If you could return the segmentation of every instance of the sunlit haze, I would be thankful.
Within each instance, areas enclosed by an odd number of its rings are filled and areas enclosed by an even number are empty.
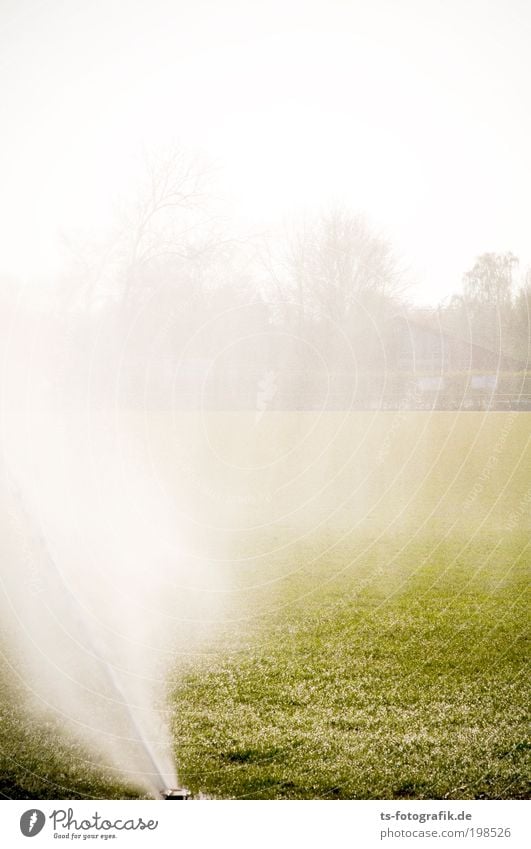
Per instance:
[[[397,814],[416,799],[433,808],[529,798],[525,724],[531,484],[531,250],[529,218],[531,191],[531,1],[525,0],[0,0],[0,665],[0,799],[18,800],[5,834],[18,833],[21,800],[36,799],[20,818],[21,840],[36,834],[42,799],[92,811],[104,800],[264,799],[379,800]],[[119,837],[122,826],[93,828],[84,821],[53,837]],[[333,814],[328,829],[283,842],[311,849],[334,841]],[[472,836],[510,835],[511,820],[495,813]],[[197,810],[188,820],[195,843],[209,815]],[[231,847],[255,832],[229,822]],[[383,841],[400,820],[379,823]],[[275,842],[263,828],[260,820],[259,846]]]
[[[241,233],[249,233],[338,199],[364,213],[393,243],[416,284],[415,301],[434,302],[454,291],[475,257],[485,251],[513,251],[525,267],[531,259],[529,228],[531,122],[529,104],[531,6],[522,0],[489,3],[484,0],[337,2],[185,2],[101,0],[85,3],[56,0],[5,0],[2,13],[0,102],[4,119],[1,139],[0,272],[50,277],[61,263],[61,234],[100,227],[135,178],[141,152],[174,142],[201,149],[217,168],[217,188]]]

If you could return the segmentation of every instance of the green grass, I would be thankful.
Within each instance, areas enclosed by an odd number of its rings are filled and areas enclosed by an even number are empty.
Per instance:
[[[45,720],[24,707],[26,694],[23,687],[14,681],[9,669],[4,664],[0,670],[0,799],[20,799],[137,798],[139,792],[123,784],[112,771],[102,769],[95,758],[75,740],[67,736],[61,728],[60,723],[50,718]]]
[[[176,424],[156,413],[150,422],[150,462],[179,506],[188,506],[193,515],[214,515],[221,530],[199,531],[197,544],[208,558],[221,551],[227,562],[227,605],[216,633],[185,661],[179,658],[169,686],[175,745],[182,780],[194,791],[230,798],[524,798],[530,794],[530,757],[527,666],[530,483],[529,416],[525,414],[357,414],[346,418],[340,413],[320,418],[306,414],[273,414],[256,425],[253,415],[211,414],[205,423],[215,456],[207,456],[196,417],[185,416]],[[20,693],[5,677],[0,696],[0,792],[9,797],[114,797],[134,795],[95,765],[78,744],[19,709]],[[145,419],[130,417],[127,427],[141,434]]]
[[[497,554],[496,563],[488,563],[488,544],[475,554],[463,541],[444,542],[434,548],[433,538],[372,545],[369,558],[374,564],[388,563],[391,574],[384,573],[371,580],[371,568],[361,574],[348,568],[354,551],[346,547],[312,573],[315,593],[301,600],[301,590],[308,591],[310,582],[301,574],[284,584],[280,601],[285,605],[272,616],[265,631],[255,625],[255,638],[243,649],[230,652],[230,633],[225,633],[225,649],[179,680],[174,689],[175,726],[182,776],[192,789],[227,797],[259,798],[522,798],[529,792],[529,749],[526,721],[526,562],[516,541]],[[333,583],[326,585],[329,570],[339,570]],[[391,565],[390,559],[403,542],[403,549]],[[421,563],[427,549],[434,554]]]

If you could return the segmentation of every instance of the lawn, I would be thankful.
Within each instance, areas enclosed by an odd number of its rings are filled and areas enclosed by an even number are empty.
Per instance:
[[[465,539],[435,543],[432,537],[367,543],[364,571],[351,571],[356,549],[348,545],[332,553],[306,580],[302,573],[287,583],[265,630],[256,627],[256,636],[240,649],[230,651],[230,636],[226,634],[226,648],[177,681],[173,693],[176,708],[174,725],[182,776],[192,789],[227,797],[266,798],[521,798],[528,793],[530,743],[526,721],[528,682],[525,677],[527,617],[525,541],[513,539],[500,550],[494,537],[470,550]],[[336,570],[336,578],[328,584],[329,570]]]
[[[429,413],[385,414],[273,414],[258,421],[244,414],[211,414],[200,425],[191,415],[170,423],[166,414],[154,414],[149,423],[149,460],[177,506],[190,512],[179,515],[188,544],[205,557],[217,558],[224,571],[223,608],[216,608],[218,623],[205,639],[177,654],[169,686],[173,733],[182,781],[193,791],[229,798],[523,798],[530,790],[527,661],[531,451],[529,445],[531,417],[527,414]],[[0,699],[2,792],[5,796],[58,797],[132,795],[50,720],[46,725],[20,708],[20,685],[6,673]],[[128,417],[128,434],[141,434],[146,422]],[[193,516],[209,516],[209,527],[194,532]]]

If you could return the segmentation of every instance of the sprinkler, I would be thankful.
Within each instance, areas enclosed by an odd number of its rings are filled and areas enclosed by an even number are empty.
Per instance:
[[[185,788],[173,788],[171,789],[167,789],[161,793],[163,799],[168,800],[189,800],[191,795],[189,790]]]

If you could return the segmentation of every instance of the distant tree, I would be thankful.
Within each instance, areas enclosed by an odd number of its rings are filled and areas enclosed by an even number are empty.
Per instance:
[[[470,303],[494,305],[500,307],[510,304],[513,293],[513,277],[514,269],[518,264],[518,259],[514,254],[508,252],[503,254],[485,253],[478,257],[472,269],[465,273],[463,277],[463,289],[465,300]]]
[[[69,261],[67,271],[62,275],[58,300],[65,338],[77,340],[81,359],[89,360],[96,350],[103,371],[112,373],[111,362],[125,374],[140,375],[151,357],[178,352],[193,329],[204,321],[208,313],[208,277],[213,277],[212,266],[220,267],[223,237],[219,220],[210,203],[210,181],[212,170],[201,157],[184,149],[175,147],[157,156],[146,156],[140,180],[122,201],[106,231],[94,234],[69,234],[63,238]],[[57,359],[67,363],[65,369],[79,375],[82,366],[60,351]],[[94,381],[102,387],[104,380]]]
[[[529,367],[531,360],[531,270],[528,270],[526,274],[522,285],[515,296],[513,303],[511,331],[512,354],[526,367]]]
[[[466,334],[473,342],[498,351],[500,355],[511,350],[511,331],[514,290],[514,271],[518,263],[517,257],[509,251],[503,254],[485,253],[478,257],[473,267],[463,275],[463,293],[460,299],[454,299],[454,304],[459,303],[462,328],[462,335]]]
[[[407,280],[389,241],[372,228],[364,216],[342,206],[336,206],[295,224],[268,255],[270,276],[282,306],[275,318],[291,331],[307,339],[310,347],[317,346],[329,367],[343,371],[353,367],[353,356],[358,363],[373,361],[376,349],[382,355],[387,320],[407,289]]]
[[[373,231],[363,216],[341,207],[336,207],[305,223],[295,231],[288,243],[285,255],[285,266],[292,295],[298,301],[301,312],[309,311],[315,316],[326,318],[343,325],[350,319],[360,303],[377,305],[383,301],[396,297],[404,292],[406,285],[395,255],[388,240]]]
[[[161,276],[167,275],[168,269],[173,267],[181,274],[187,262],[209,251],[218,237],[212,222],[214,217],[208,203],[211,169],[200,156],[178,147],[173,147],[164,153],[145,157],[143,173],[140,178],[138,191],[122,202],[107,230],[102,233],[63,234],[63,243],[69,262],[61,287],[61,299],[70,312],[91,311],[106,305],[136,306],[145,300]]]
[[[144,272],[151,269],[160,261],[167,265],[173,256],[179,265],[211,247],[211,235],[205,231],[208,186],[211,170],[199,156],[177,147],[173,147],[162,155],[146,158],[146,178],[135,203],[131,204],[125,213],[122,225],[124,261],[124,277],[123,300],[126,304],[135,290],[142,286],[145,279]]]

